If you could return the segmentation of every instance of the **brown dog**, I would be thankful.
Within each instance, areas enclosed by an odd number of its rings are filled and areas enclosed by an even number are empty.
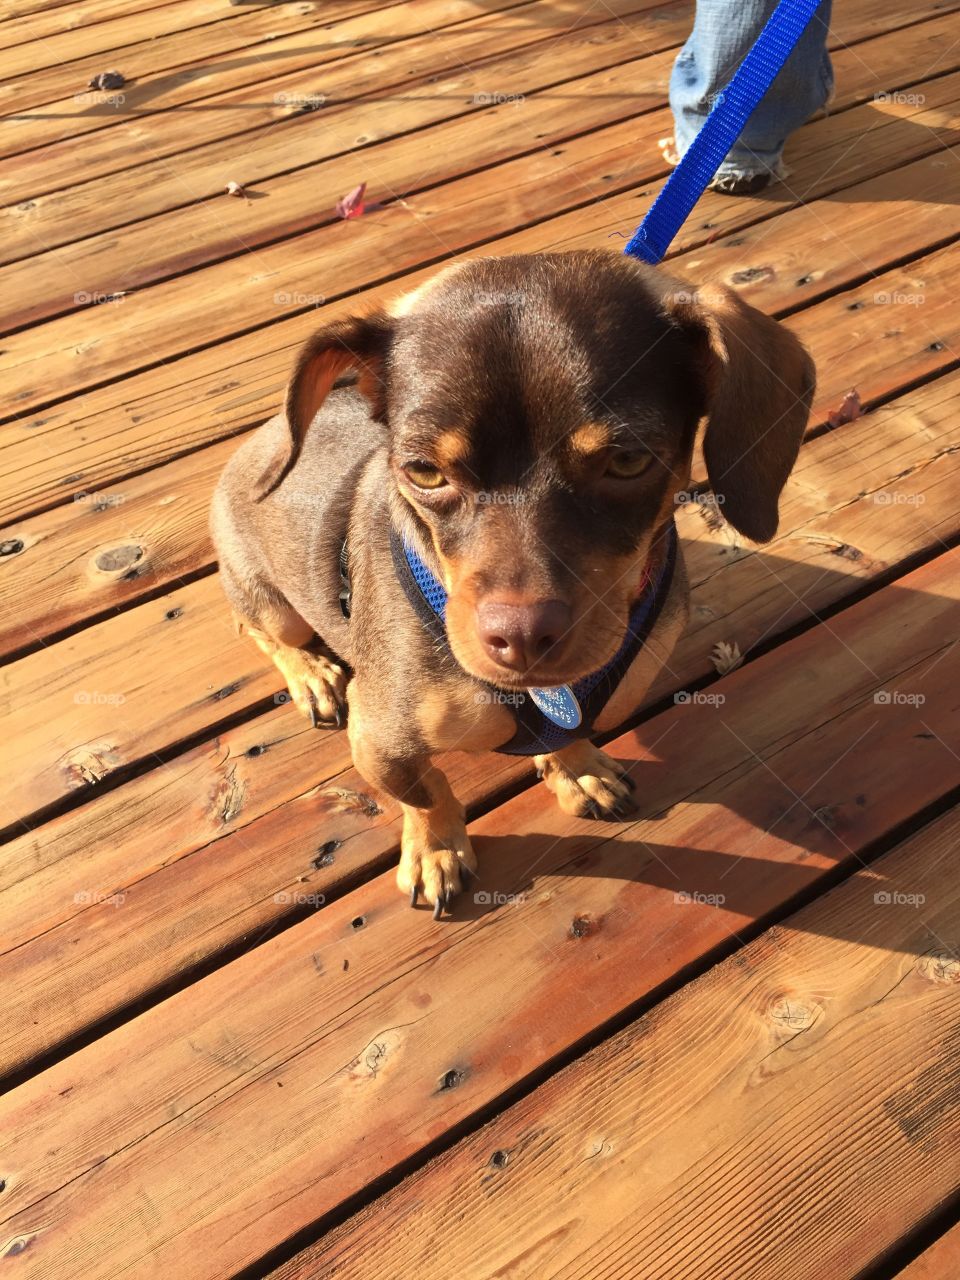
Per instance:
[[[530,753],[566,813],[617,817],[626,811],[631,783],[586,735],[609,730],[635,712],[686,621],[686,583],[673,525],[676,495],[687,487],[698,422],[707,417],[703,446],[710,482],[727,520],[749,538],[766,542],[776,531],[778,496],[798,453],[814,387],[813,362],[794,336],[723,287],[700,292],[621,254],[573,252],[458,262],[388,311],[329,323],[300,352],[282,413],[251,435],[230,460],[214,497],[213,526],[223,582],[240,625],[277,664],[299,709],[338,728],[349,705],[349,740],[358,771],[402,805],[404,819],[398,884],[414,900],[421,889],[439,914],[476,866],[461,806],[430,758],[438,751],[504,749]]]

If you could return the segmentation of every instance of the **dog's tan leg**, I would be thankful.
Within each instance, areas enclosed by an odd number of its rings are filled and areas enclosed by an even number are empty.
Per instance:
[[[282,674],[294,704],[317,727],[321,725],[341,728],[345,720],[347,676],[343,669],[331,659],[302,647],[312,642],[314,632],[294,609],[276,606],[261,612],[256,623],[236,614],[238,629],[251,637],[262,651],[270,657]]]
[[[632,793],[634,784],[618,763],[587,740],[579,740],[555,752],[534,757],[535,764],[547,787],[554,793],[562,810],[570,815],[586,817],[627,818],[633,810]]]
[[[416,754],[406,757],[388,754],[382,746],[375,721],[369,721],[365,732],[363,716],[356,711],[356,701],[351,697],[351,718],[348,727],[354,762],[358,770],[370,783],[393,797],[400,804],[403,816],[400,862],[397,873],[397,885],[415,906],[419,892],[433,905],[436,919],[465,886],[469,877],[476,875],[477,860],[466,831],[464,809],[457,800],[444,774],[431,763],[428,755]]]
[[[465,827],[464,809],[456,799],[444,774],[430,765],[420,778],[432,797],[430,807],[422,808],[400,801],[403,813],[400,862],[397,873],[397,887],[415,903],[419,891],[433,906],[436,917],[466,885],[468,877],[476,874],[477,860]]]

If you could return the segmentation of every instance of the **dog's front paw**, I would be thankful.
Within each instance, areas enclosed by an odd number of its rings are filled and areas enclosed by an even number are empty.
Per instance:
[[[436,847],[431,840],[421,837],[404,840],[397,875],[397,882],[401,892],[409,896],[411,906],[415,906],[420,892],[434,908],[434,918],[439,919],[442,912],[466,886],[468,879],[477,877],[477,860],[465,832],[460,840],[447,842],[456,847]]]
[[[275,660],[284,677],[292,700],[298,709],[309,719],[314,728],[321,727],[342,728],[346,722],[346,697],[347,675],[340,666],[326,657],[301,650],[292,650],[276,656]]]
[[[636,808],[632,796],[635,785],[619,764],[586,740],[579,740],[556,752],[534,757],[538,774],[556,797],[562,811],[573,816],[622,820],[629,818]]]

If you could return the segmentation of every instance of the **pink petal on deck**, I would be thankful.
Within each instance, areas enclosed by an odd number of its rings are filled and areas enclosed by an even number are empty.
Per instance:
[[[335,208],[339,217],[346,219],[361,216],[364,211],[364,196],[367,184],[363,182],[338,201]]]

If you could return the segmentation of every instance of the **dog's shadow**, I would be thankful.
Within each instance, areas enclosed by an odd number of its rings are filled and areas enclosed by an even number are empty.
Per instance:
[[[722,912],[730,934],[819,892],[824,882],[856,870],[866,899],[877,907],[857,918],[858,943],[866,932],[880,946],[898,907],[924,916],[923,886],[904,883],[866,860],[912,815],[941,800],[956,782],[960,745],[960,692],[950,639],[960,633],[960,611],[953,602],[892,583],[883,590],[895,616],[877,611],[854,636],[840,620],[817,624],[789,650],[777,647],[761,658],[765,671],[750,666],[680,696],[682,700],[612,744],[611,753],[628,769],[636,787],[637,818],[614,823],[572,819],[573,832],[559,836],[541,829],[552,804],[542,786],[528,789],[509,805],[480,819],[471,830],[481,875],[453,905],[453,918],[466,920],[509,907],[515,896],[541,891],[552,877],[619,880],[636,927],[679,928],[696,908]],[[758,550],[750,553],[757,592],[765,576],[788,588],[798,625],[850,594],[850,575],[814,562],[791,562]],[[733,605],[721,571],[693,588],[694,619]],[[738,593],[744,617],[728,614],[732,635],[763,642],[762,622],[751,617],[743,580]],[[694,584],[719,549],[706,543],[687,545],[687,559]],[[707,651],[716,628],[709,622],[681,640],[699,653]],[[910,637],[901,660],[887,658],[892,627]],[[835,913],[821,913],[825,930],[844,929]],[[937,939],[920,927],[927,947]]]

